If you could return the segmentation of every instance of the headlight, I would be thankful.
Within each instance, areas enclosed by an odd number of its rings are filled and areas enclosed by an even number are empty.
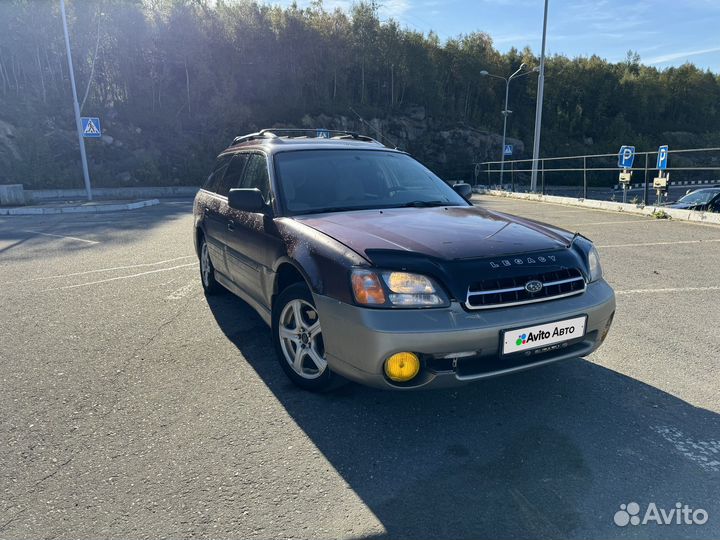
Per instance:
[[[382,305],[386,303],[386,296],[377,274],[368,270],[353,270],[351,276],[352,288],[355,299],[358,303],[368,305]]]
[[[406,272],[376,272],[365,269],[353,269],[351,276],[352,288],[355,300],[360,304],[381,307],[429,307],[446,305],[447,301],[444,295],[429,277]]]
[[[601,267],[599,254],[596,248],[592,246],[588,254],[589,276],[589,281],[592,282],[596,281],[602,278],[603,273]]]

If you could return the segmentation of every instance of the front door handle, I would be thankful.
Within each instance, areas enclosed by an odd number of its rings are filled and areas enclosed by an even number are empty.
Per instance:
[[[230,220],[227,224],[227,230],[232,232],[233,231],[235,230],[234,221]]]

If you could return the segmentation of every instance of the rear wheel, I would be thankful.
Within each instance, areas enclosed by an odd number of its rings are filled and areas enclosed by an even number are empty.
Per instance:
[[[214,268],[210,259],[208,245],[203,235],[200,239],[200,275],[203,288],[206,295],[214,295],[221,291],[221,287],[215,278]]]
[[[332,389],[342,380],[330,370],[326,360],[320,320],[310,292],[304,283],[295,283],[287,288],[278,295],[273,312],[273,338],[280,363],[287,376],[298,386],[307,390],[320,392]]]

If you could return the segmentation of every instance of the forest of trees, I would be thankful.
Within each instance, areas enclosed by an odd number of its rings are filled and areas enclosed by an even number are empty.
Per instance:
[[[367,118],[389,118],[421,106],[433,129],[463,126],[496,133],[501,129],[504,88],[501,81],[480,76],[481,70],[508,75],[523,62],[535,67],[539,61],[530,49],[500,54],[486,32],[476,32],[442,42],[435,33],[423,34],[379,18],[376,4],[359,1],[349,13],[326,10],[319,0],[308,9],[271,7],[247,0],[67,0],[68,16],[79,98],[83,115],[100,116],[109,139],[87,142],[91,172],[95,185],[198,184],[216,155],[235,135],[274,125],[298,125],[305,115],[354,118],[351,107]],[[626,61],[612,64],[598,57],[572,59],[556,55],[547,62],[542,155],[615,151],[620,144],[633,144],[640,150],[653,149],[663,142],[678,148],[720,143],[720,81],[717,75],[689,65],[662,70],[642,65],[639,56],[629,52]],[[82,186],[68,74],[58,0],[9,0],[0,2],[0,183],[20,182],[29,187]],[[512,82],[509,133],[531,149],[537,76],[531,75]],[[421,145],[411,149],[420,159],[452,176],[471,170],[471,160],[451,166],[426,159]]]

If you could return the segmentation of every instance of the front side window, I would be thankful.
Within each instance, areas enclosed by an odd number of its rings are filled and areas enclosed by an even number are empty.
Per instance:
[[[468,206],[467,202],[443,181],[421,164],[407,155],[395,152],[368,150],[304,150],[278,153],[275,157],[278,184],[287,211],[292,214],[301,214],[377,208],[393,208],[415,206]]]
[[[231,155],[225,155],[219,157],[216,162],[215,167],[203,185],[203,189],[210,191],[216,191],[220,181],[221,181],[232,157]]]
[[[240,187],[240,183],[247,160],[248,156],[247,154],[236,154],[233,157],[217,190],[218,195],[227,196],[230,189]]]
[[[260,190],[266,202],[270,201],[270,188],[266,156],[259,154],[251,154],[248,159],[242,183],[240,187],[245,188],[256,188]]]

